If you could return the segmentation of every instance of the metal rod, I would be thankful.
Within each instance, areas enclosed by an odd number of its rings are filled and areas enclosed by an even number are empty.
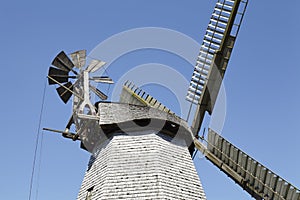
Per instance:
[[[57,77],[70,78],[75,79],[78,77],[76,76],[72,76],[60,75],[56,74],[58,75],[50,75],[53,77]]]
[[[76,135],[76,134],[71,132],[67,132],[59,130],[47,128],[43,128],[43,130],[57,133],[68,134]]]
[[[62,136],[69,139],[72,139],[73,141],[80,140],[79,135],[71,132],[62,131],[53,129],[45,128],[42,129],[44,130],[58,133],[62,133]]]
[[[50,76],[47,76],[47,77],[56,83],[70,92],[79,98],[83,101],[85,100],[82,98],[82,97],[75,93],[67,87],[60,83],[56,80]]]

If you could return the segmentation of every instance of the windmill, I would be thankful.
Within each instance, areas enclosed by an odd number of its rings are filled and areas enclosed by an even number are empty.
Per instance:
[[[120,102],[115,103],[102,101],[91,103],[89,91],[96,93],[103,101],[108,97],[88,82],[97,81],[107,83],[113,83],[108,77],[90,77],[89,73],[93,72],[105,64],[100,61],[95,61],[85,68],[85,51],[79,51],[71,54],[72,62],[63,51],[56,57],[52,63],[56,68],[50,67],[48,76],[49,84],[58,84],[57,93],[66,104],[73,94],[73,114],[67,126],[65,131],[50,130],[62,133],[65,137],[82,141],[81,147],[93,153],[77,199],[110,199],[131,198],[144,199],[151,198],[158,199],[162,198],[177,199],[206,199],[201,183],[197,176],[189,155],[194,153],[195,148],[201,152],[211,162],[256,199],[283,199],[300,200],[300,191],[294,186],[239,149],[210,128],[207,139],[203,137],[198,140],[198,134],[206,113],[212,114],[218,93],[248,4],[248,0],[218,0],[208,25],[187,93],[186,99],[191,103],[188,119],[192,119],[191,126],[156,99],[129,81],[124,84]],[[73,122],[76,127],[76,133],[69,133],[69,127]],[[79,68],[79,72],[73,70],[74,65]],[[77,79],[74,84],[68,79]],[[195,108],[194,117],[191,111]],[[73,76],[68,75],[72,72]]]

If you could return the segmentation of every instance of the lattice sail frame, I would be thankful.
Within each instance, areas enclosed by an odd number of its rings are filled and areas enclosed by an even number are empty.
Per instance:
[[[163,104],[149,94],[137,86],[132,82],[130,81],[126,81],[123,86],[123,90],[121,95],[120,96],[120,102],[125,103],[148,106],[152,107],[170,114],[173,114],[175,117],[175,115],[176,114]],[[131,97],[134,96],[134,98]]]
[[[236,38],[238,34],[239,30],[246,8],[248,1],[242,1],[238,0],[234,1],[230,0],[218,0],[215,7],[207,28],[196,63],[188,91],[186,98],[189,101],[195,104],[199,104],[203,93],[204,87],[206,84],[209,77],[216,53],[224,48],[224,44],[226,39],[230,36]]]
[[[288,199],[293,200],[300,200],[300,191],[296,187],[291,184],[248,155],[225,139],[212,130],[209,130],[208,137],[208,143],[207,148],[208,152],[205,153],[206,157],[229,176],[238,184],[256,199],[275,200],[284,200]]]
[[[204,38],[191,80],[186,99],[197,106],[194,118],[191,126],[192,130],[195,135],[199,132],[205,112],[212,113],[214,106],[235,42],[248,4],[248,0],[218,0],[214,10],[207,29]],[[196,148],[202,152],[206,157],[209,160],[225,173],[256,199],[275,200],[281,199],[300,200],[300,190],[261,164],[213,131],[209,130],[207,147],[196,139],[194,141]]]
[[[215,7],[207,28],[196,63],[189,87],[187,93],[186,99],[191,102],[191,108],[193,103],[197,105],[191,128],[195,135],[199,132],[206,110],[210,115],[213,110],[218,94],[235,42],[248,4],[248,0],[218,0]]]

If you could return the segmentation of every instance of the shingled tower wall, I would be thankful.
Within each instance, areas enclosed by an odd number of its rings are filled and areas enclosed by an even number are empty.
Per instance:
[[[183,139],[172,139],[164,134],[154,131],[149,131],[145,132],[137,132],[125,135],[116,134],[104,143],[102,145],[97,155],[91,157],[80,191],[77,200],[96,199],[117,199],[190,199],[205,199],[205,195],[200,182],[187,147]]]

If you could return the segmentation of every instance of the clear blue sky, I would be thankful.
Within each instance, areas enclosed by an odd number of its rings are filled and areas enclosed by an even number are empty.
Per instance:
[[[0,88],[1,93],[1,130],[2,142],[0,148],[1,159],[0,176],[1,199],[28,199],[34,149],[42,100],[42,95],[48,68],[53,58],[62,49],[69,53],[81,49],[93,50],[96,45],[113,35],[133,28],[146,27],[160,27],[172,29],[184,33],[201,44],[215,1],[203,0],[180,1],[168,0],[140,1],[136,0],[120,1],[115,0],[105,1],[54,1],[45,2],[37,1],[3,1],[0,8],[0,49],[2,72]],[[296,186],[300,187],[300,159],[300,112],[299,69],[300,43],[299,35],[300,29],[299,0],[293,0],[284,2],[267,0],[249,0],[250,2],[225,78],[227,102],[226,118],[222,135],[243,150]],[[80,149],[78,144],[51,133],[44,133],[39,180],[34,182],[33,193],[34,200],[38,189],[38,199],[75,199],[82,181],[89,157],[88,153]],[[251,199],[247,193],[243,191],[221,172],[204,159],[197,159],[196,166],[209,200],[230,199]],[[65,105],[58,99],[54,87],[47,86],[44,112],[41,127],[63,129],[71,111],[71,104]],[[151,62],[173,65],[183,62],[165,53],[157,51],[143,51],[125,55],[115,63],[121,69],[123,65],[128,67]],[[155,96],[170,107],[174,107],[174,102]],[[119,71],[116,67],[109,71],[112,76]],[[192,68],[187,66],[185,73],[192,74]],[[148,92],[155,94],[155,90]]]

